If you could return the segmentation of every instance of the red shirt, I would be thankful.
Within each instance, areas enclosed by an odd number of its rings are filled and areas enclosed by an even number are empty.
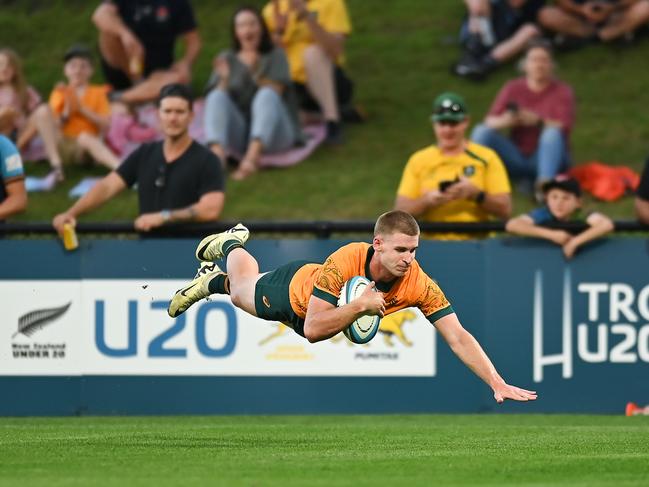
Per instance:
[[[539,115],[544,119],[556,120],[561,122],[564,135],[568,144],[575,116],[575,102],[573,90],[568,84],[558,80],[553,80],[542,92],[534,92],[528,87],[526,79],[522,77],[508,82],[501,89],[491,107],[488,115],[500,115],[507,109],[507,105],[513,102],[517,104],[520,109],[527,109]],[[511,139],[524,155],[530,155],[536,150],[541,130],[541,127],[528,127],[518,126],[511,129]]]

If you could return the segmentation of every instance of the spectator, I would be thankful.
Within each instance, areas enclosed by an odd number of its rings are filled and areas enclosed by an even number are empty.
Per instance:
[[[524,61],[524,77],[508,81],[498,94],[492,105],[484,123],[474,127],[471,137],[474,142],[487,146],[495,150],[503,160],[512,179],[536,180],[537,200],[542,201],[540,189],[544,182],[549,181],[569,165],[569,139],[575,116],[575,102],[573,92],[570,86],[554,77],[554,69],[552,53],[549,44],[537,40],[529,46]],[[498,130],[510,130],[509,138],[501,134]]]
[[[546,0],[464,0],[468,12],[468,16],[461,29],[461,41],[464,48],[464,53],[461,60],[453,66],[453,72],[459,76],[477,80],[481,80],[491,71],[520,53],[524,50],[531,40],[541,35],[540,30],[535,23],[538,12],[544,4]]]
[[[645,163],[645,165],[637,191],[635,201],[635,210],[638,218],[643,224],[649,225],[649,157]]]
[[[574,44],[572,41],[584,41],[595,39],[607,42],[620,38],[632,39],[636,29],[649,22],[649,0],[556,0],[555,5],[544,7],[538,14],[539,23],[546,29],[557,34],[555,41],[558,46]]]
[[[77,217],[98,207],[127,187],[137,184],[139,204],[139,215],[133,224],[136,230],[147,232],[167,224],[190,221],[214,221],[219,217],[224,203],[224,185],[221,164],[216,155],[189,137],[188,130],[193,116],[191,93],[186,85],[173,84],[163,87],[159,96],[158,109],[161,129],[164,135],[164,141],[143,144],[124,161],[117,169],[106,176],[70,208],[53,219],[53,225],[61,235],[65,223],[76,224]]]
[[[115,169],[119,163],[119,159],[103,142],[102,133],[107,131],[110,123],[110,106],[103,86],[89,84],[93,71],[91,52],[83,46],[76,46],[70,47],[64,56],[64,73],[68,84],[61,84],[54,89],[50,96],[49,102],[52,110],[58,120],[63,136],[61,143],[63,153],[70,153],[69,159],[75,162],[82,162],[88,154],[95,160],[110,169]]]
[[[226,152],[234,152],[244,155],[238,169],[233,175],[233,179],[243,179],[257,171],[260,155],[264,152],[277,152],[287,150],[302,141],[296,103],[286,58],[282,49],[273,45],[267,28],[259,12],[252,7],[241,7],[235,13],[231,20],[232,48],[222,52],[214,59],[214,71],[209,85],[216,87],[207,95],[204,119],[207,142],[210,148],[222,161],[226,161]]]
[[[133,105],[155,100],[163,86],[173,83],[189,83],[191,79],[191,68],[201,49],[201,42],[193,12],[189,0],[175,0],[171,2],[167,0],[104,0],[96,9],[92,18],[99,31],[99,47],[104,75],[115,91],[111,93],[111,100]],[[174,63],[175,41],[180,35],[184,42],[184,56]]]
[[[467,140],[465,136],[469,123],[468,111],[463,98],[456,94],[448,92],[438,96],[433,105],[432,121],[437,143],[413,154],[405,167],[397,194],[395,208],[406,211],[424,221],[440,222],[473,222],[486,221],[492,216],[505,219],[511,215],[511,201],[510,186],[504,166],[496,153],[489,149]],[[457,235],[438,235],[438,238],[462,238]]]
[[[300,108],[307,112],[320,112],[327,124],[327,142],[333,144],[342,143],[341,114],[350,113],[351,119],[356,117],[352,104],[353,84],[343,69],[344,51],[346,37],[352,31],[345,0],[273,0],[263,9],[263,15],[276,43],[282,46],[286,51],[292,79],[295,83]]]
[[[24,182],[24,174],[21,156],[13,143],[4,135],[0,135],[0,223],[9,217],[22,212],[26,209],[28,200]]]
[[[585,220],[589,227],[577,235],[572,235],[564,230],[545,228],[545,224],[555,222],[584,221],[579,212],[582,204],[580,186],[576,179],[560,175],[545,183],[542,189],[545,196],[545,205],[532,211],[509,220],[506,225],[506,231],[519,235],[547,239],[562,247],[563,253],[567,259],[573,258],[579,247],[614,230],[614,225],[610,218],[600,213],[594,212],[587,216]]]
[[[21,59],[13,50],[5,48],[0,50],[0,132],[14,140],[19,151],[25,151],[36,134],[40,135],[44,144],[46,155],[58,182],[63,180],[62,160],[57,147],[58,138],[57,129],[53,115],[48,105],[41,103],[41,98],[33,87],[28,85],[23,72]]]

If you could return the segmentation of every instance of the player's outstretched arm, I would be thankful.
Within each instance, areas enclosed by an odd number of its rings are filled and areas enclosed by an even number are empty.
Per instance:
[[[461,326],[456,314],[452,313],[441,318],[434,323],[436,327],[456,355],[479,377],[492,388],[495,400],[500,403],[507,399],[519,401],[528,401],[537,399],[537,393],[507,384],[499,374],[476,339]]]
[[[383,293],[377,292],[373,289],[374,283],[370,284],[358,298],[341,307],[337,307],[322,299],[312,295],[309,301],[304,326],[304,336],[312,343],[324,340],[332,337],[347,327],[355,320],[365,315],[377,315],[382,317],[385,311],[385,302],[383,298]]]

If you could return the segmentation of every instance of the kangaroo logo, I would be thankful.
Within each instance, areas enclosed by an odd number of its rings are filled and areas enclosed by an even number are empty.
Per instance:
[[[394,336],[403,344],[409,347],[413,345],[413,344],[405,335],[402,328],[405,323],[416,319],[416,313],[407,309],[402,311],[385,316],[381,321],[379,329],[379,332],[383,334],[384,341],[387,346],[391,347],[395,346],[392,340]]]

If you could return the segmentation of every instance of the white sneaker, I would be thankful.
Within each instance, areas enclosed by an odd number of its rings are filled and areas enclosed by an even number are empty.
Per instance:
[[[223,258],[224,256],[222,248],[224,242],[233,239],[239,241],[243,246],[249,237],[249,231],[243,224],[239,223],[234,227],[224,232],[207,236],[198,244],[195,255],[197,259],[201,261],[212,262]]]
[[[170,302],[168,309],[168,315],[174,318],[185,312],[189,307],[198,301],[209,296],[210,294],[208,285],[212,278],[220,274],[225,274],[215,263],[209,262],[203,262],[200,266],[196,275],[192,281],[185,287],[178,290],[175,294]]]

